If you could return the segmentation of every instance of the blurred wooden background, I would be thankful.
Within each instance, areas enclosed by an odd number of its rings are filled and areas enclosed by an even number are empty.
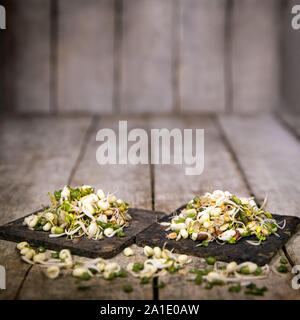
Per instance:
[[[7,12],[7,30],[0,31],[1,51],[1,109],[5,112],[30,113],[82,113],[96,114],[119,113],[142,113],[199,112],[252,114],[283,108],[299,112],[298,102],[300,95],[298,88],[300,72],[300,32],[291,28],[291,7],[297,1],[279,0],[63,0],[2,0]]]

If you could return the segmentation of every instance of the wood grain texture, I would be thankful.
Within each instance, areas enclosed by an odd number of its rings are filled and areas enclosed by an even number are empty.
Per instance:
[[[279,39],[278,35],[279,1],[269,0],[262,1],[258,0],[234,0],[232,19],[232,71],[233,93],[233,111],[238,113],[253,114],[274,109],[279,102]]]
[[[48,113],[50,110],[50,0],[39,1],[39,0],[11,0],[4,3],[7,14],[7,29],[1,32],[1,42],[4,41],[3,52],[1,53],[2,63],[2,91],[3,109],[8,112],[16,111],[20,113],[29,112]]]
[[[299,192],[300,192],[299,179],[300,165],[299,161],[300,155],[300,150],[298,141],[287,131],[282,126],[273,116],[253,117],[229,117],[225,116],[220,118],[221,125],[226,135],[251,186],[251,188],[257,200],[262,203],[265,196],[268,195],[267,207],[271,212],[281,214],[294,215],[300,217],[299,207],[300,203]]]
[[[1,118],[0,131],[1,150],[0,157],[0,202],[1,206],[0,215],[0,223],[2,224],[19,217],[39,209],[43,205],[48,204],[49,200],[47,193],[59,188],[67,183],[72,169],[78,156],[84,134],[90,123],[90,118],[60,118],[52,117],[48,118],[42,117],[21,117],[17,118]]]
[[[20,299],[70,299],[103,300],[136,299],[152,299],[152,287],[151,283],[144,285],[140,285],[140,280],[129,276],[125,278],[117,278],[110,281],[100,278],[93,278],[88,281],[83,281],[79,283],[69,272],[63,271],[61,276],[54,280],[46,278],[39,266],[33,266],[24,284],[19,296]],[[111,261],[119,263],[122,268],[126,269],[127,264],[131,262],[138,261],[142,262],[146,259],[143,255],[143,249],[135,246],[131,246],[135,252],[135,256],[129,257],[125,257],[122,252]],[[122,290],[124,285],[131,285],[134,290],[130,293],[126,293]],[[87,290],[78,290],[79,285],[89,286]],[[41,290],[41,288],[46,288],[49,290]]]
[[[270,211],[282,203],[281,211],[288,206],[287,213],[296,215],[298,193],[296,183],[298,174],[299,142],[272,117],[253,118],[221,117],[222,130],[218,129],[218,122],[214,122],[210,117],[154,117],[146,120],[141,117],[134,117],[128,122],[129,128],[205,128],[205,170],[201,176],[184,176],[184,165],[154,166],[154,189],[156,209],[170,212],[196,194],[215,189],[225,189],[244,196],[249,194],[236,163],[221,134],[224,131],[255,195],[261,201],[262,190],[257,187],[269,189],[268,194],[276,197],[270,199]],[[84,146],[80,160],[70,181],[72,185],[89,183],[110,192],[115,186],[115,180],[119,183],[118,195],[137,206],[151,208],[151,178],[149,165],[130,166],[120,165],[108,165],[99,168],[95,158],[97,147],[101,144],[95,140],[97,131],[101,128],[117,128],[119,117],[105,117],[90,130],[89,139],[81,140],[90,122],[90,118],[73,118],[1,119],[0,129],[1,155],[1,209],[1,223],[12,219],[24,213],[24,202],[33,204],[32,208],[26,204],[26,209],[34,209],[45,201],[40,195],[54,189],[65,183],[79,153],[80,145]],[[0,299],[11,299],[17,296],[21,299],[70,299],[71,294],[74,299],[86,298],[91,299],[136,299],[153,299],[153,290],[151,285],[141,287],[139,280],[135,280],[130,277],[120,281],[107,282],[101,279],[94,279],[84,284],[91,287],[84,291],[77,290],[78,284],[70,275],[64,275],[55,281],[45,278],[38,266],[34,266],[28,274],[20,291],[20,286],[29,266],[22,262],[15,251],[15,244],[0,240],[0,264],[7,266],[10,274],[8,280],[10,289],[0,295]],[[252,299],[252,296],[228,293],[228,287],[216,287],[212,290],[206,290],[186,281],[186,278],[179,275],[168,275],[161,279],[168,285],[159,291],[160,299],[231,299],[241,298]],[[300,297],[297,291],[291,289],[290,283],[291,273],[280,277],[274,274],[265,281],[257,281],[258,288],[267,285],[268,291],[263,298],[286,299],[296,299]],[[295,236],[294,246],[288,252],[291,257],[293,249],[295,254],[294,262],[299,261],[298,241]],[[134,290],[130,295],[123,292],[123,284],[131,284]],[[131,258],[126,258],[121,255],[116,257],[124,267]],[[283,191],[286,199],[277,198]],[[257,148],[258,140],[261,146]]]
[[[222,138],[215,123],[211,117],[203,116],[192,117],[186,116],[179,117],[152,117],[151,122],[151,128],[163,128],[172,129],[176,128],[185,129],[204,129],[204,172],[199,176],[189,176],[185,174],[185,168],[190,166],[184,163],[181,165],[174,165],[172,161],[170,165],[154,165],[155,197],[155,209],[164,211],[169,214],[180,206],[193,198],[196,194],[200,194],[217,189],[226,190],[241,195],[248,196],[247,188],[241,177],[239,172],[230,154],[223,143]],[[195,132],[194,130],[193,141],[195,151]],[[173,148],[171,152],[177,151]]]
[[[300,35],[299,31],[292,28],[291,24],[292,18],[296,15],[291,13],[292,7],[300,3],[296,0],[291,0],[287,1],[284,1],[284,5],[281,9],[282,15],[281,26],[282,24],[281,33],[282,44],[281,51],[281,70],[282,78],[281,85],[284,104],[284,110],[290,110],[296,113],[300,114],[299,102],[300,100],[299,87],[300,63],[299,65],[300,45]],[[282,111],[282,106],[278,109]]]
[[[0,128],[0,138],[2,150],[0,156],[0,189],[1,195],[0,200],[1,206],[0,223],[2,224],[15,218],[21,217],[24,213],[38,208],[43,204],[48,203],[47,193],[67,183],[70,173],[80,149],[82,136],[90,122],[90,118],[76,119],[64,119],[36,117],[21,117],[17,118],[2,118]],[[21,262],[19,255],[15,249],[16,243],[0,240],[0,264],[5,266],[7,274],[7,290],[1,291],[0,299],[14,299],[17,295],[25,275],[29,270],[30,266]]]
[[[236,154],[250,184],[256,198],[261,202],[266,194],[268,195],[267,207],[271,212],[288,214],[300,217],[299,205],[300,200],[299,195],[300,190],[299,183],[299,167],[300,149],[299,142],[273,118],[269,116],[268,117],[250,118],[221,118],[221,123]],[[287,243],[286,249],[294,264],[299,264],[300,253],[299,248],[300,238],[298,233],[291,241]]]
[[[90,113],[108,113],[112,112],[113,94],[113,63],[114,55],[113,51],[114,31],[114,10],[113,1],[105,0],[100,1],[94,0],[58,0],[58,7],[59,12],[58,21],[58,99],[58,111],[62,113],[67,112]]]
[[[122,112],[139,113],[167,112],[172,110],[172,54],[171,50],[172,46],[172,0],[158,1],[160,0],[129,0],[123,1],[122,24],[121,61],[120,106]]]
[[[180,104],[182,112],[190,111],[195,112],[215,112],[224,111],[225,107],[224,61],[225,43],[224,33],[225,23],[225,8],[226,1],[221,0],[179,0],[179,6],[180,12],[179,16],[180,32],[180,57],[179,78]]]

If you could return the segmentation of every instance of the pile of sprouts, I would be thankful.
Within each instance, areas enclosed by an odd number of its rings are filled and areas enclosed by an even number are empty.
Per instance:
[[[285,220],[281,225],[277,223],[270,213],[263,210],[266,199],[260,208],[252,198],[239,198],[235,195],[233,195],[227,191],[216,190],[211,193],[205,193],[204,195],[194,197],[178,215],[172,217],[170,222],[163,222],[162,225],[168,227],[166,231],[172,231],[166,236],[170,239],[177,240],[189,238],[199,242],[198,246],[207,246],[210,242],[215,241],[219,244],[223,244],[228,243],[233,244],[242,238],[255,235],[257,240],[253,241],[247,240],[247,242],[253,245],[259,245],[269,236],[273,234],[278,235],[276,230],[285,228]]]
[[[49,194],[51,201],[51,205],[37,214],[31,215],[24,219],[24,224],[32,230],[36,230],[50,232],[49,237],[57,237],[66,236],[71,239],[84,236],[94,240],[99,240],[105,237],[112,237],[116,235],[120,237],[126,236],[122,228],[129,226],[129,222],[131,218],[128,212],[128,203],[118,198],[113,194],[105,194],[100,188],[96,193],[91,186],[83,185],[84,186],[73,188],[66,186],[61,190],[55,191],[53,195]]]

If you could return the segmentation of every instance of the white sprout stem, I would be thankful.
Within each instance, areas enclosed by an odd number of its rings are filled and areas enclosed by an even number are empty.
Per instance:
[[[239,274],[236,274],[236,277],[238,278],[227,278],[231,280],[232,279],[236,279],[234,280],[238,282],[243,281],[249,281],[254,280],[265,279],[267,277],[267,273],[266,275],[258,276],[243,276]]]
[[[266,204],[267,203],[268,195],[266,195],[262,204],[260,208],[260,210],[262,210]]]
[[[220,280],[226,283],[235,282],[248,281],[260,279],[264,279],[267,277],[265,276],[237,276],[237,278],[227,277],[220,275],[219,280]],[[207,280],[207,276],[202,277],[206,280]]]
[[[87,230],[84,224],[82,223],[84,222],[78,221],[74,224],[76,225],[80,225],[82,229],[85,234],[88,234]]]
[[[172,224],[168,222],[162,222],[158,224],[161,224],[159,225],[165,226],[169,226]]]
[[[71,208],[72,207],[74,211],[79,212],[80,212],[80,208],[77,207],[71,204]]]
[[[100,258],[95,258],[97,259],[89,260],[78,260],[78,262],[83,264],[85,265],[89,264],[93,265],[98,263],[101,262],[105,262],[104,259]]]
[[[245,241],[251,245],[257,246],[261,244],[259,241],[255,241],[247,240]]]
[[[98,269],[95,265],[91,264],[87,264],[84,266],[88,269],[92,269],[98,272],[100,271]]]
[[[29,264],[30,264],[34,265],[35,263],[24,256],[21,256],[21,259],[25,262]]]
[[[173,263],[173,261],[171,261],[168,263],[162,263],[158,261],[155,259],[153,259],[153,263],[152,264],[159,269],[162,269],[170,267]]]
[[[138,278],[139,277],[139,273],[135,272],[131,270],[127,270],[133,277]]]
[[[60,267],[64,267],[65,265],[65,264],[60,262],[54,263],[43,262],[39,262],[41,268],[42,267],[46,268],[48,267],[55,266]]]
[[[283,223],[281,227],[278,223],[276,223],[278,228],[280,229],[284,229],[286,225],[286,218],[285,220],[284,218]]]
[[[58,234],[50,234],[49,237],[52,238],[56,238],[61,237],[66,235],[65,231],[64,233]]]
[[[82,210],[84,214],[92,220],[95,220],[94,216],[89,213],[83,206],[82,209]]]
[[[284,277],[285,275],[285,274],[278,272],[275,266],[271,266],[272,272],[273,272],[277,275],[281,277]]]
[[[94,238],[94,240],[98,240],[98,237],[100,233],[100,229],[98,227],[98,230]]]
[[[81,226],[79,227],[74,230],[70,232],[66,231],[65,232],[68,236],[76,234],[82,227]]]

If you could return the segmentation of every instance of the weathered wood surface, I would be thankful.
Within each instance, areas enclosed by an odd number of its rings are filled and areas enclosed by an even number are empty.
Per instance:
[[[37,209],[43,204],[49,203],[47,193],[67,183],[72,169],[78,156],[82,141],[82,136],[89,126],[90,118],[70,119],[65,118],[25,117],[12,118],[2,117],[0,127],[0,141],[1,145],[0,162],[0,201],[1,207],[0,224],[5,223]],[[1,259],[0,264],[5,266],[7,271],[7,288],[0,296],[12,300],[16,295],[20,285],[29,266],[24,266],[15,251],[15,244],[10,242],[1,240]]]
[[[262,203],[264,194],[268,194],[267,208],[272,212],[276,213],[294,215],[300,217],[300,213],[299,209],[300,201],[299,195],[300,189],[299,183],[300,153],[299,141],[292,135],[276,120],[271,116],[256,118],[250,118],[222,117],[220,120],[223,128],[245,174],[253,192],[256,198]],[[300,240],[299,235],[293,237],[293,240],[286,245],[286,249],[294,264],[299,264],[299,245]]]
[[[111,165],[99,166],[96,160],[96,151],[100,143],[96,141],[96,132],[101,128],[117,128],[119,118],[107,117],[94,122],[84,140],[83,136],[90,122],[88,118],[41,118],[37,120],[29,119],[1,119],[1,181],[3,198],[1,202],[3,223],[16,217],[44,202],[40,194],[50,191],[64,184],[67,179],[71,185],[87,183],[111,192],[118,180],[118,195],[136,206],[151,209],[151,171],[155,209],[170,212],[195,195],[213,189],[227,189],[239,195],[248,195],[252,192],[261,201],[260,195],[263,190],[257,188],[257,175],[265,173],[262,182],[272,195],[275,191],[276,197],[270,200],[270,210],[283,205],[282,201],[292,209],[285,213],[297,215],[293,201],[298,201],[298,193],[293,193],[290,186],[287,193],[281,168],[282,163],[287,165],[286,174],[290,179],[290,185],[297,189],[297,172],[293,158],[299,159],[299,142],[273,118],[221,118],[222,129],[209,117],[198,117],[176,118],[152,117],[147,120],[136,117],[128,122],[129,128],[205,128],[205,166],[203,174],[199,176],[186,176],[184,172],[185,165],[155,165],[151,170],[149,165],[128,166],[124,165]],[[30,267],[21,261],[14,248],[16,244],[1,240],[0,264],[5,265],[9,273],[9,288],[1,294],[0,299],[12,299],[16,297],[22,299],[68,299],[72,298],[107,299],[113,298],[120,299],[153,299],[153,289],[151,285],[141,286],[139,281],[130,277],[111,282],[101,279],[96,279],[84,284],[91,287],[84,291],[77,290],[78,284],[69,274],[53,281],[45,278],[38,266],[33,266],[28,274],[24,277]],[[179,275],[168,275],[158,280],[168,283],[166,287],[159,290],[159,299],[228,299],[233,298],[250,299],[254,297],[228,293],[228,287],[206,290],[192,284]],[[291,289],[290,283],[291,273],[280,277],[274,274],[265,281],[256,282],[259,287],[266,285],[269,289],[264,298],[287,299],[299,298],[298,291]],[[20,201],[16,207],[16,200],[28,191],[23,199],[33,204],[32,208],[27,205],[23,212],[24,202]],[[126,258],[121,254],[115,257],[125,267],[132,258]],[[132,284],[134,291],[128,295],[123,292],[123,284]],[[7,180],[12,187],[4,198],[5,187]],[[286,199],[276,200],[279,192],[285,192]],[[37,164],[32,167],[31,160],[41,156]],[[15,190],[15,201],[10,199],[11,190]],[[260,141],[262,148],[255,148],[255,142]],[[251,190],[250,192],[242,178],[246,178]],[[299,248],[296,237],[292,248]],[[268,179],[268,175],[278,175],[277,179]],[[295,257],[299,259],[299,251],[293,249]],[[50,172],[45,180],[41,179],[46,172]],[[288,255],[293,256],[287,245]],[[3,212],[14,212],[12,216]],[[23,187],[18,188],[21,180]],[[250,148],[250,154],[244,147]],[[140,253],[138,259],[144,259]],[[269,188],[271,182],[276,184]]]
[[[70,111],[82,113],[111,113],[113,109],[113,87],[114,41],[114,6],[113,1],[107,0],[98,1],[96,0],[73,0],[72,3],[67,0],[58,0],[58,38],[57,51],[58,55],[57,76],[57,97],[58,111],[62,113]]]
[[[152,299],[152,285],[151,283],[143,285],[140,284],[140,280],[129,276],[125,278],[118,278],[111,281],[100,278],[92,278],[91,280],[78,282],[68,271],[64,271],[61,277],[54,280],[46,278],[39,266],[33,266],[28,276],[25,281],[22,289],[19,295],[18,299],[71,299],[101,300],[110,299]],[[142,262],[146,259],[143,255],[143,249],[133,245],[132,247],[135,252],[135,256],[129,257],[125,257],[122,252],[112,260],[118,263],[125,270],[128,263],[138,261]],[[133,290],[130,294],[123,291],[123,285],[131,285]],[[79,290],[78,288],[80,285],[89,287],[85,290]],[[48,288],[48,290],[41,290],[41,288]]]
[[[84,135],[90,124],[90,118],[67,118],[45,117],[12,117],[2,118],[0,126],[0,141],[2,149],[0,155],[0,196],[1,210],[0,223],[2,224],[25,215],[38,209],[43,205],[47,205],[49,201],[48,192],[52,192],[63,185],[67,183],[72,169],[79,155],[79,151],[83,142]]]
[[[106,259],[111,258],[122,251],[125,248],[131,245],[135,242],[136,235],[138,234],[150,226],[159,219],[165,215],[164,213],[141,209],[133,208],[129,208],[128,213],[132,218],[129,226],[123,229],[125,233],[125,237],[118,237],[108,238],[104,237],[101,241],[97,241],[83,237],[75,239],[68,239],[66,236],[58,238],[49,238],[49,232],[32,230],[23,225],[24,217],[22,217],[12,222],[0,227],[0,238],[11,241],[19,242],[26,241],[33,246],[43,246],[48,249],[59,251],[63,249],[69,249],[74,254],[85,256],[91,258],[96,258],[101,257]]]
[[[205,169],[201,176],[185,176],[183,166],[174,165],[162,166],[155,166],[154,170],[155,192],[155,208],[167,212],[171,212],[196,194],[200,194],[206,191],[217,189],[227,190],[242,196],[249,196],[251,191],[248,189],[238,165],[235,160],[235,155],[228,146],[222,130],[220,130],[218,122],[211,119],[210,117],[190,117],[178,119],[169,117],[152,120],[152,126],[156,128],[162,127],[171,128],[205,128]],[[234,299],[236,295],[227,293],[228,287],[220,288],[215,288],[210,291],[196,286],[191,291],[191,285],[185,278],[180,275],[167,275],[159,278],[159,281],[163,281],[168,285],[163,289],[159,289],[159,299],[204,299]],[[280,277],[272,274],[266,281],[269,291],[265,296],[266,297],[275,299],[280,297],[297,298],[297,292],[291,288],[289,282],[290,276],[286,277]],[[279,280],[282,291],[274,290],[274,283],[276,283],[276,288]],[[244,296],[242,293],[236,296],[240,298],[252,299],[254,297]],[[257,286],[263,286],[264,282],[258,281]],[[171,184],[169,177],[173,177]]]
[[[122,112],[137,113],[145,112],[149,113],[158,112],[167,112],[172,110],[173,103],[172,98],[172,4],[173,0],[158,1],[160,0],[128,0],[122,2],[123,8],[122,12],[121,57],[120,92],[120,108]]]
[[[216,189],[227,190],[237,194],[247,196],[248,192],[245,184],[242,179],[229,151],[227,149],[216,125],[214,121],[211,117],[204,116],[192,117],[187,116],[173,117],[155,117],[151,118],[151,128],[163,128],[172,129],[176,128],[185,129],[204,129],[204,171],[200,176],[194,175],[189,176],[185,174],[185,168],[190,167],[184,163],[181,165],[174,165],[172,161],[170,165],[154,165],[154,177],[155,209],[170,213],[180,206],[190,200],[197,194],[201,194],[207,191],[211,191]],[[195,131],[193,137],[193,143],[195,143]],[[177,150],[170,150],[173,152]]]
[[[234,0],[231,25],[231,47],[233,111],[237,113],[252,114],[259,112],[265,112],[274,108],[279,102],[279,28],[279,1],[269,0]]]
[[[6,21],[7,29],[1,31],[1,46],[1,56],[2,82],[3,86],[1,92],[3,105],[8,112],[14,111],[22,113],[38,112],[39,113],[49,113],[50,109],[50,0],[39,1],[39,0],[10,0],[3,3],[6,9],[7,17]]]
[[[299,178],[300,166],[300,152],[299,143],[273,116],[255,117],[229,117],[225,116],[220,118],[220,123],[235,154],[257,200],[262,203],[266,194],[268,197],[267,208],[273,213],[300,216],[299,206],[300,202],[299,194],[300,192]]]
[[[284,125],[286,127],[296,136],[299,141],[300,139],[300,115],[293,114],[284,112],[279,112],[278,110],[278,116],[281,121]]]
[[[225,42],[224,32],[225,26],[226,1],[221,0],[179,0],[179,27],[180,31],[179,60],[179,87],[180,107],[182,112],[188,111],[197,112],[203,111],[216,112],[225,110],[225,83],[224,64]]]

